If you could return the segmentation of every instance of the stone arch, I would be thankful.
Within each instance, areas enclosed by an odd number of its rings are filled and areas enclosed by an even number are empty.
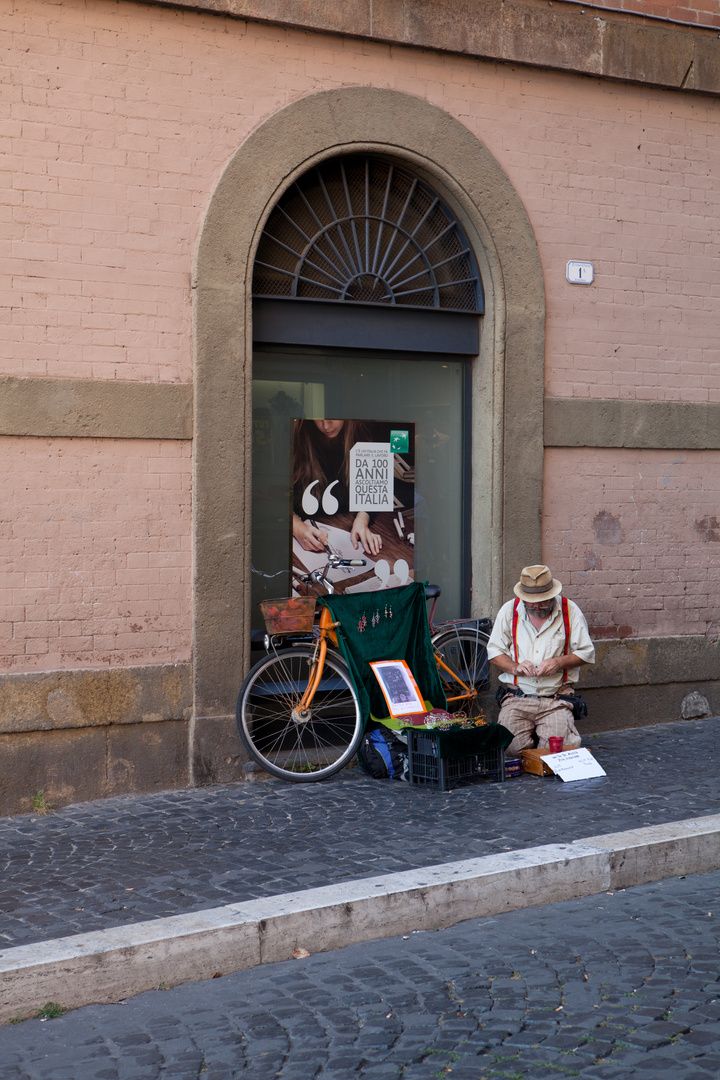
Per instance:
[[[194,606],[194,753],[196,781],[209,776],[202,748],[222,738],[220,729],[212,736],[210,718],[227,721],[242,677],[247,650],[250,561],[250,483],[252,319],[251,283],[254,253],[267,217],[284,189],[314,164],[330,156],[359,152],[379,153],[397,160],[427,179],[457,215],[473,247],[486,293],[479,357],[474,365],[472,442],[473,464],[473,611],[491,615],[515,580],[520,564],[540,560],[543,436],[544,290],[538,249],[527,214],[507,175],[487,149],[461,122],[427,101],[394,90],[350,87],[314,94],[294,102],[261,124],[243,143],[227,165],[210,200],[200,236],[193,282],[195,323]]]

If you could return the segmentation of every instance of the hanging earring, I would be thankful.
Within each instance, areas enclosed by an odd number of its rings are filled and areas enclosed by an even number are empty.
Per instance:
[[[393,614],[392,607],[390,604],[389,611],[389,618],[391,619],[393,618]]]
[[[363,613],[358,623],[358,629],[360,633],[364,632],[367,624],[367,621],[365,613]]]
[[[388,614],[388,609],[387,604],[385,604],[384,615],[384,616],[387,620]]]

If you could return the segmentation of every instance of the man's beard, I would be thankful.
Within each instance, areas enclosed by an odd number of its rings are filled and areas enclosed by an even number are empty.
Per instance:
[[[539,604],[532,608],[532,607],[528,609],[530,614],[536,617],[547,618],[551,613],[554,607],[554,601],[551,600],[541,605]]]

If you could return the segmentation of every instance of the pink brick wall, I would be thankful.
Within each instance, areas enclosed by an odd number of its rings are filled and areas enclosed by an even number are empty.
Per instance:
[[[704,101],[698,105],[706,126],[692,122],[693,102],[650,92],[645,101],[626,92],[597,110],[585,134],[560,126],[554,163],[545,155],[549,177],[557,186],[554,202],[559,220],[555,236],[538,227],[548,295],[546,393],[556,396],[708,402],[720,400],[719,326],[716,299],[720,285],[720,265],[715,257],[720,221],[720,194],[711,164],[719,145]],[[563,281],[566,258],[586,259],[594,263],[596,279],[592,286],[570,285]],[[535,195],[529,201],[532,218],[535,205]],[[570,103],[563,106],[570,121]],[[581,160],[573,174],[573,159]]]
[[[716,100],[312,34],[140,4],[77,0],[16,0],[0,9],[0,122],[1,246],[0,371],[9,374],[189,382],[192,376],[190,272],[204,211],[223,166],[250,131],[277,110],[306,94],[343,85],[377,85],[424,97],[455,115],[481,138],[506,170],[529,212],[544,267],[548,306],[546,386],[549,395],[719,401],[718,267],[717,110]],[[11,670],[161,662],[189,659],[190,447],[180,444],[31,439],[2,442],[9,493],[1,508],[7,534],[0,551],[9,576],[3,653]],[[602,510],[619,518],[626,537],[633,533],[626,502],[637,454],[550,451],[547,460],[546,554],[580,591],[592,582],[620,593],[590,617],[598,625],[631,625],[635,634],[691,632],[704,625],[692,598],[708,602],[716,541],[684,520],[681,496],[673,510],[687,545],[675,557],[686,562],[688,589],[666,610],[641,604],[667,548],[665,533],[632,540],[632,555],[600,551],[606,560],[626,558],[623,568],[586,571],[576,552],[594,551],[592,521]],[[581,511],[560,499],[568,459],[627,480],[624,492]],[[594,261],[597,284],[587,288],[565,283],[565,264],[570,257]],[[712,520],[707,477],[694,517]],[[566,521],[575,520],[581,538],[565,553]],[[605,582],[600,575],[633,573],[639,597],[623,581]],[[643,487],[634,498],[654,522],[651,498]]]
[[[553,449],[546,451],[543,538],[543,557],[567,588],[567,594],[581,605],[596,637],[699,634],[720,632],[720,451],[696,451]]]
[[[190,657],[190,443],[133,440],[1,438],[0,449],[3,488],[0,521],[0,670],[21,671],[189,661]]]
[[[260,121],[303,94],[347,84],[388,86],[427,98],[457,116],[483,140],[508,172],[531,216],[544,264],[548,304],[547,390],[551,395],[720,401],[717,304],[720,272],[716,258],[720,195],[714,180],[719,142],[714,99],[442,56],[131,3],[19,0],[0,14],[0,46],[8,57],[0,115],[5,191],[3,254],[2,371],[17,374],[188,381],[191,377],[190,272],[202,215],[218,176],[233,151]],[[565,263],[575,257],[595,263],[596,284],[587,288],[565,283]]]

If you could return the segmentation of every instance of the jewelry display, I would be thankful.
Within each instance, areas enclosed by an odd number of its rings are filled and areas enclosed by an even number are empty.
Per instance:
[[[444,710],[436,709],[426,714],[423,718],[425,727],[442,731],[446,731],[454,729],[466,730],[489,725],[482,711],[477,718],[469,718],[465,712],[448,713]]]

